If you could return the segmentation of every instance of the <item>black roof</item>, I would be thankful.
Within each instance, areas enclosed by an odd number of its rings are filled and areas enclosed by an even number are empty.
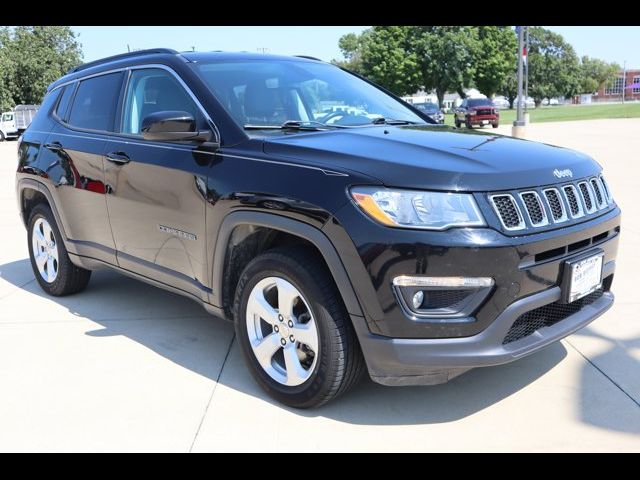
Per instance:
[[[62,83],[82,77],[89,73],[98,73],[112,67],[119,67],[126,66],[128,61],[135,62],[146,56],[151,56],[155,59],[162,59],[166,57],[179,58],[189,63],[236,60],[270,60],[310,62],[321,62],[321,60],[312,57],[302,56],[295,57],[260,53],[244,52],[224,52],[220,51],[200,52],[179,52],[175,50],[166,48],[155,48],[124,53],[85,63],[70,70],[67,74],[51,84],[48,91]]]

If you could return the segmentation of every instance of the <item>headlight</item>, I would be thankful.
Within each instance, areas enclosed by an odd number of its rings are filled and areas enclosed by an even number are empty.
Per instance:
[[[442,230],[452,227],[484,226],[485,222],[472,195],[465,193],[456,193],[398,190],[394,190],[375,187],[356,187],[351,190],[351,195],[357,204],[368,216],[384,225],[395,227],[427,229],[432,230]]]

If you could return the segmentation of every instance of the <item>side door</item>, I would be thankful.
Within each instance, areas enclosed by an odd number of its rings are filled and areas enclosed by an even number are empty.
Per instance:
[[[142,120],[151,114],[163,111],[187,112],[195,118],[198,129],[211,129],[201,108],[193,95],[174,72],[161,68],[133,68],[129,74],[117,133],[108,141],[105,158],[105,169],[108,194],[107,203],[119,266],[126,269],[188,292],[202,299],[208,299],[210,281],[207,266],[205,227],[206,185],[209,166],[214,157],[213,152],[203,150],[200,143],[146,141],[141,134]]]
[[[88,78],[65,86],[54,114],[56,121],[43,147],[49,157],[47,161],[47,175],[56,188],[51,192],[56,203],[63,211],[66,221],[65,229],[72,251],[116,265],[115,248],[106,206],[103,157],[108,138],[113,130],[124,75],[123,71]]]

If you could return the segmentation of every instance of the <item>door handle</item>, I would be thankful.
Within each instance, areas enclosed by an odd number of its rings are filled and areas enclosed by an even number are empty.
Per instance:
[[[106,155],[106,159],[111,162],[119,165],[123,165],[129,163],[130,159],[125,153],[121,152],[111,152]]]
[[[54,142],[50,143],[47,143],[43,146],[49,150],[54,151],[54,152],[62,150],[63,147],[62,146],[60,142]]]

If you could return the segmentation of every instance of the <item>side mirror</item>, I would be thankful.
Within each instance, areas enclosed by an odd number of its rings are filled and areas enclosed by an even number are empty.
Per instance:
[[[195,118],[190,113],[182,111],[159,111],[151,114],[144,118],[142,122],[141,132],[144,139],[152,141],[191,141],[206,142],[211,140],[212,132],[208,130],[196,130],[196,125]]]

